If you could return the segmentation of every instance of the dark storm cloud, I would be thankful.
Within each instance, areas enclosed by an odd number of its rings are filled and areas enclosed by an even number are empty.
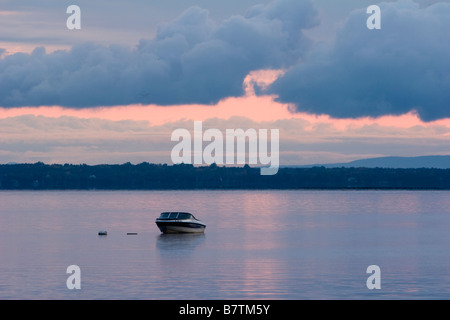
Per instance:
[[[78,108],[138,103],[173,104],[212,103],[229,96],[238,96],[243,93],[242,84],[244,78],[251,70],[267,68],[285,68],[296,62],[309,47],[310,41],[301,33],[302,29],[311,28],[317,24],[317,13],[311,2],[306,0],[278,0],[265,5],[257,5],[248,10],[247,15],[236,15],[217,24],[208,17],[208,11],[195,7],[188,9],[175,20],[159,27],[155,37],[150,40],[141,40],[135,49],[118,46],[103,46],[92,44],[75,45],[71,50],[48,53],[42,48],[37,48],[30,54],[19,53],[0,59],[0,107],[55,105]]]
[[[370,16],[363,10],[354,12],[339,32],[334,46],[327,48],[318,48],[309,53],[305,61],[293,67],[271,86],[270,92],[279,95],[278,101],[295,103],[297,111],[304,111],[316,114],[327,114],[338,118],[369,116],[379,116],[389,114],[401,114],[415,110],[423,120],[429,121],[450,116],[450,4],[441,2],[427,7],[421,6],[411,1],[400,1],[381,4],[382,30],[369,30],[366,26],[366,19]]]

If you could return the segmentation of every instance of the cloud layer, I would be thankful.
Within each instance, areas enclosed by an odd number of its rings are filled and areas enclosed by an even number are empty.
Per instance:
[[[252,6],[245,14],[218,21],[211,19],[207,10],[192,6],[171,22],[159,25],[155,35],[141,41],[133,48],[116,45],[107,46],[91,43],[76,45],[69,50],[47,53],[44,48],[37,48],[31,54],[19,53],[8,56],[6,50],[0,48],[0,107],[7,108],[29,106],[56,105],[72,108],[83,108],[135,104],[173,105],[178,104],[213,104],[225,98],[241,96],[244,92],[243,81],[251,71],[265,69],[286,69],[286,73],[268,88],[256,88],[256,92],[275,94],[279,102],[292,104],[294,111],[324,114],[337,118],[375,117],[390,114],[397,115],[415,111],[425,121],[450,117],[450,43],[448,35],[450,28],[450,1],[426,0],[390,0],[380,4],[382,12],[382,30],[370,30],[366,28],[367,15],[365,7],[369,1],[352,0],[345,4],[327,4],[331,8],[343,7],[339,13],[358,6],[364,8],[352,12],[339,31],[333,45],[314,44],[302,31],[318,30],[323,26],[332,25],[318,19],[328,17],[322,13],[327,0],[275,0],[269,3]],[[5,10],[16,10],[18,5],[11,1],[5,1]],[[6,37],[11,30],[4,30],[0,37]]]
[[[44,48],[37,48],[30,54],[19,53],[0,59],[0,107],[11,107],[53,105],[80,108],[141,103],[162,105],[200,103],[209,104],[231,96],[240,96],[243,92],[242,84],[249,71],[263,69],[286,68],[299,60],[312,43],[301,33],[302,29],[312,28],[318,23],[316,10],[309,0],[278,0],[265,5],[251,7],[245,15],[237,15],[217,24],[208,17],[208,11],[197,7],[190,8],[173,21],[160,26],[155,37],[150,40],[141,40],[135,49],[112,45],[108,47],[91,44],[76,45],[69,51],[45,52]]]
[[[294,66],[271,86],[270,93],[279,95],[278,102],[293,103],[297,111],[304,111],[316,114],[325,114],[340,118],[370,116],[376,117],[387,114],[399,115],[415,110],[421,118],[426,121],[450,117],[450,43],[449,39],[450,21],[450,3],[442,2],[424,8],[413,1],[406,0],[381,4],[382,30],[370,30],[366,28],[366,19],[370,16],[363,10],[354,11],[338,34],[335,44],[330,47],[321,47],[311,51],[305,61]]]

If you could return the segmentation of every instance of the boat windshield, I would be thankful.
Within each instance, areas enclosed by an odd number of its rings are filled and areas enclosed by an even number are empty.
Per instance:
[[[169,212],[163,212],[162,214],[161,212],[160,218],[164,219],[168,219],[170,214]]]
[[[187,213],[181,213],[181,211],[178,215],[178,219],[189,219],[191,218],[191,214]]]
[[[182,212],[162,212],[159,218],[162,219],[189,219],[192,217],[193,217],[190,213]]]

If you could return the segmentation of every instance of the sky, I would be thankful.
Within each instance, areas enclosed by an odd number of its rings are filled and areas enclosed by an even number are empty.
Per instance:
[[[374,0],[235,0],[221,1],[199,0],[66,1],[56,0],[0,0],[0,163],[16,162],[73,163],[171,163],[171,133],[178,128],[193,130],[194,121],[203,121],[203,128],[232,129],[278,129],[280,133],[280,165],[296,165],[343,162],[370,157],[393,156],[450,155],[450,1],[424,0],[401,0],[378,2]],[[367,7],[375,4],[380,7],[381,30],[367,29]],[[65,11],[75,3],[81,10],[81,29],[69,30],[66,23],[71,14]]]

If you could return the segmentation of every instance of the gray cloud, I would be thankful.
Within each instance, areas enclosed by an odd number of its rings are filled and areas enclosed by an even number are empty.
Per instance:
[[[319,47],[309,53],[305,61],[294,66],[271,86],[270,92],[279,96],[278,101],[294,103],[298,111],[304,111],[316,114],[327,114],[338,118],[369,116],[379,116],[387,114],[402,114],[416,109],[421,119],[428,121],[450,117],[450,45],[449,37],[450,23],[450,5],[447,1],[423,7],[413,1],[400,1],[380,4],[382,15],[382,30],[370,30],[366,28],[367,13],[363,10],[354,11],[338,34],[334,45],[329,47]]]
[[[242,95],[242,81],[251,70],[267,68],[285,68],[298,60],[312,43],[300,32],[318,24],[316,9],[309,0],[278,0],[265,5],[257,5],[249,9],[246,15],[237,15],[218,23],[209,18],[208,11],[193,6],[173,21],[159,27],[154,38],[150,40],[141,40],[137,47],[133,49],[114,45],[108,47],[92,44],[75,45],[71,50],[48,53],[42,48],[37,48],[30,54],[21,53],[3,57],[0,61],[0,106],[7,107],[54,105],[77,108],[140,103],[171,104],[214,103],[225,97]]]

